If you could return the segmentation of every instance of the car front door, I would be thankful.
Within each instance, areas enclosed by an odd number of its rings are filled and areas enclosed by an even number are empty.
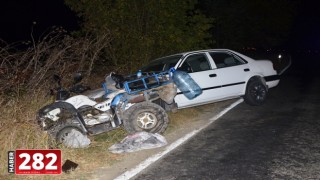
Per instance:
[[[214,65],[211,58],[210,58],[208,53],[197,53],[195,54],[190,54],[185,57],[178,66],[177,70],[186,71],[201,88],[203,92],[197,97],[191,100],[187,99],[181,92],[176,96],[175,100],[177,103],[179,108],[188,107],[206,103],[215,99],[219,98],[221,95],[221,88],[218,87],[221,83],[217,77]]]

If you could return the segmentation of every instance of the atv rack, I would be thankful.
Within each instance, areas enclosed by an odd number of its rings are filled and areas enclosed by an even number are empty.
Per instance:
[[[143,91],[155,88],[166,85],[172,82],[172,76],[170,70],[166,71],[164,71],[159,73],[155,73],[149,74],[148,73],[140,78],[124,82],[124,87],[127,93],[130,94],[136,94]],[[135,76],[137,75],[133,75],[131,76]]]

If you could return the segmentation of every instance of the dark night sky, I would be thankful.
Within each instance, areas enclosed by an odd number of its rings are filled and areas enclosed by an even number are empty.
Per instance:
[[[63,0],[6,0],[0,2],[0,24],[1,22],[0,38],[8,42],[13,42],[23,40],[29,40],[30,38],[31,29],[33,22],[37,22],[34,28],[35,35],[41,34],[51,26],[61,26],[70,31],[77,29],[79,20],[72,12],[71,10],[64,6]],[[302,48],[320,49],[320,10],[317,1],[306,0],[301,4],[299,5],[297,18],[296,16],[293,32],[289,42],[290,46]]]
[[[8,42],[14,42],[24,40],[30,40],[31,35],[31,28],[34,21],[36,24],[34,27],[35,36],[40,35],[51,27],[54,26],[61,26],[68,30],[74,30],[78,28],[77,23],[79,21],[69,8],[65,7],[63,0],[2,0],[0,3],[0,21],[1,27],[0,34],[0,38]]]
[[[294,20],[293,33],[291,37],[291,41],[293,45],[299,48],[313,49],[320,50],[320,11],[319,7],[320,7],[318,2],[313,0],[304,0],[298,7],[298,11],[297,15]]]

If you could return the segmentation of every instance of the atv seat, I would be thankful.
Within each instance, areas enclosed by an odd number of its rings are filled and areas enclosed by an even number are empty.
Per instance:
[[[84,94],[91,99],[96,100],[94,99],[102,98],[105,94],[106,93],[104,89],[102,88],[98,88],[100,89],[93,90],[86,93]]]

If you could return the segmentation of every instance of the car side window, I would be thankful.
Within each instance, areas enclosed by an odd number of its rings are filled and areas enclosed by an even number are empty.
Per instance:
[[[210,53],[209,53],[215,63],[217,67],[217,68],[221,68],[233,66],[244,64],[245,64],[245,62],[237,57],[227,53],[221,52],[212,52]]]
[[[179,70],[185,71],[189,73],[196,72],[204,71],[212,69],[207,58],[206,58],[205,54],[195,54],[187,57],[183,63],[178,69]]]

